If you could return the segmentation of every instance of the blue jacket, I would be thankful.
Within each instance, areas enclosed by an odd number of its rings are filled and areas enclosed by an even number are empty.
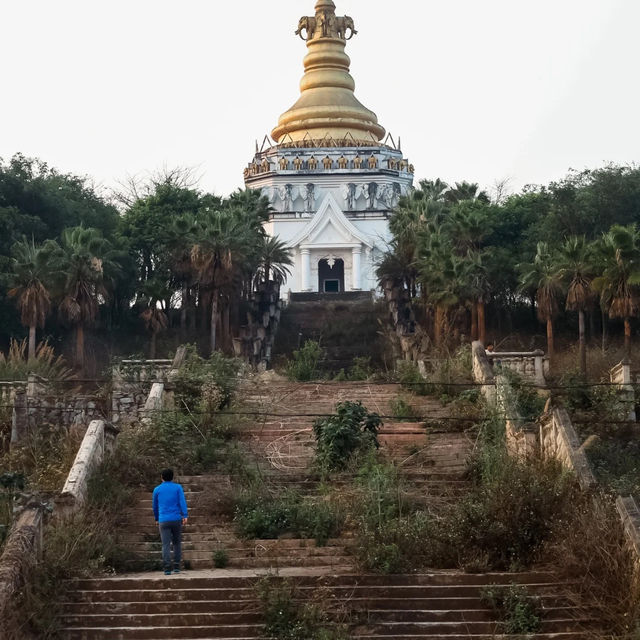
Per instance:
[[[154,489],[153,494],[153,510],[156,522],[166,522],[177,521],[188,517],[188,513],[186,501],[183,489],[180,484],[165,481]]]

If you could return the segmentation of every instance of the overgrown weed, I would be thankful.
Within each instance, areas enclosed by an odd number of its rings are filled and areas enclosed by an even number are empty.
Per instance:
[[[264,635],[272,640],[347,640],[351,637],[348,633],[347,616],[344,606],[327,590],[319,588],[314,591],[311,598],[307,598],[290,580],[268,576],[257,582],[256,591],[261,603],[265,622]]]

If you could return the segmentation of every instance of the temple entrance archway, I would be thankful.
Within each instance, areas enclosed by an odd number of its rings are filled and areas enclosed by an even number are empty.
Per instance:
[[[342,259],[321,259],[318,264],[319,284],[318,291],[321,293],[341,293],[345,291],[344,262]]]

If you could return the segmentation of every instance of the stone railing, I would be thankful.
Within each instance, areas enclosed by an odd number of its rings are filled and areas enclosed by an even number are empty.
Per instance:
[[[168,374],[172,367],[172,359],[156,359],[152,360],[136,359],[128,359],[121,361],[113,370],[113,379],[121,378],[129,382],[149,382],[166,380]]]
[[[492,367],[486,354],[485,348],[481,342],[475,341],[472,344],[472,370],[474,381],[480,385],[480,390],[488,404],[495,406],[496,402],[496,378]]]
[[[172,369],[173,361],[168,359],[150,360],[140,360],[128,359],[120,362],[112,371],[111,413],[110,419],[113,424],[120,426],[134,423],[140,421],[145,415],[145,407],[150,391],[155,383],[164,384],[168,379]]]
[[[537,437],[532,425],[521,416],[513,389],[508,379],[502,375],[497,375],[495,384],[496,400],[496,406],[504,417],[505,423],[506,446],[510,454],[519,459],[523,460],[535,457],[537,450]]]
[[[631,363],[624,359],[610,370],[610,379],[611,383],[618,386],[624,403],[628,403],[628,410],[627,415],[630,422],[635,422],[637,418],[635,407],[635,391],[633,385],[637,385],[640,381],[640,373],[632,369]]]
[[[75,459],[62,491],[58,505],[65,512],[73,512],[82,507],[86,501],[89,479],[115,445],[115,440],[119,430],[103,420],[94,420],[90,424],[86,432]]]
[[[540,449],[543,459],[556,459],[565,467],[574,471],[581,487],[586,490],[595,487],[597,483],[586,455],[568,414],[566,410],[559,407],[553,408],[549,406],[539,421],[540,427]]]
[[[531,352],[486,352],[487,357],[496,370],[499,368],[508,369],[516,373],[525,379],[533,381],[537,386],[544,387],[546,383],[546,375],[548,372],[548,360],[542,351],[535,351]]]
[[[482,343],[477,341],[472,343],[472,369],[475,382],[481,385],[480,390],[488,404],[497,408],[505,421],[505,429],[506,445],[510,454],[520,459],[526,459],[536,455],[537,446],[536,435],[531,426],[520,414],[516,397],[507,376],[501,375],[496,375]]]
[[[0,558],[0,618],[3,622],[4,631],[6,631],[6,615],[10,608],[15,595],[21,591],[30,570],[41,556],[45,514],[45,507],[38,504],[28,506],[16,519],[11,529],[2,554]]]

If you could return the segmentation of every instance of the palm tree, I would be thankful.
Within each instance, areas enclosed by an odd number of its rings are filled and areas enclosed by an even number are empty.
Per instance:
[[[609,318],[624,318],[624,345],[626,358],[630,356],[631,328],[630,318],[638,314],[638,296],[637,287],[640,283],[640,234],[635,224],[625,227],[618,225],[614,225],[609,232],[604,235],[597,248],[602,270],[602,275],[594,279],[593,284],[594,289],[600,293],[602,302],[609,308]]]
[[[225,284],[234,278],[233,269],[248,251],[250,235],[247,230],[246,222],[232,210],[206,211],[199,221],[195,236],[195,242],[191,250],[191,255],[194,267],[198,277],[200,286],[209,287],[212,293],[210,338],[211,353],[217,349],[216,332],[219,319],[219,302],[221,290]]]
[[[290,248],[276,236],[262,236],[260,239],[260,244],[258,248],[258,257],[259,263],[256,275],[256,279],[267,284],[273,275],[273,282],[280,284],[284,283],[290,273],[289,267],[293,265]]]
[[[584,377],[587,371],[585,332],[585,311],[593,304],[594,292],[592,285],[593,270],[592,250],[584,236],[578,237],[574,236],[567,239],[561,248],[558,258],[558,266],[561,277],[567,286],[566,310],[578,311],[579,329],[579,358],[581,371]]]
[[[36,354],[36,331],[38,327],[43,328],[51,307],[51,296],[49,290],[51,255],[57,245],[51,240],[41,246],[36,246],[32,238],[31,243],[25,240],[16,243],[12,248],[13,256],[11,260],[10,287],[8,295],[15,298],[21,317],[22,325],[29,327],[28,360],[34,359]]]
[[[561,280],[554,257],[545,241],[537,244],[537,251],[532,264],[523,264],[519,265],[521,272],[521,289],[531,291],[535,289],[537,313],[539,320],[546,324],[548,357],[552,360],[554,356],[554,345],[553,320],[559,311],[558,299],[562,293]]]
[[[66,229],[62,232],[60,248],[52,255],[59,281],[58,285],[60,299],[59,311],[65,321],[75,327],[76,335],[75,361],[78,368],[84,369],[84,348],[85,328],[94,322],[98,314],[99,306],[108,296],[107,285],[118,270],[117,255],[98,230],[91,228],[75,227]]]
[[[167,329],[169,322],[168,316],[158,305],[167,298],[168,293],[166,285],[162,282],[158,280],[148,280],[143,286],[142,298],[146,301],[147,307],[140,315],[145,327],[151,334],[149,357],[152,361],[156,356],[156,350],[157,334]]]
[[[181,296],[180,327],[183,338],[186,330],[187,320],[187,312],[189,305],[189,286],[192,279],[194,270],[191,257],[191,250],[194,233],[197,227],[195,217],[191,214],[184,214],[174,220],[169,230],[170,238],[168,244],[170,251],[170,263],[175,285],[180,286]]]
[[[473,201],[477,200],[486,203],[490,203],[490,197],[483,189],[482,191],[477,183],[470,183],[466,181],[456,182],[454,187],[447,191],[445,195],[446,201],[452,204],[457,204],[464,201]]]

